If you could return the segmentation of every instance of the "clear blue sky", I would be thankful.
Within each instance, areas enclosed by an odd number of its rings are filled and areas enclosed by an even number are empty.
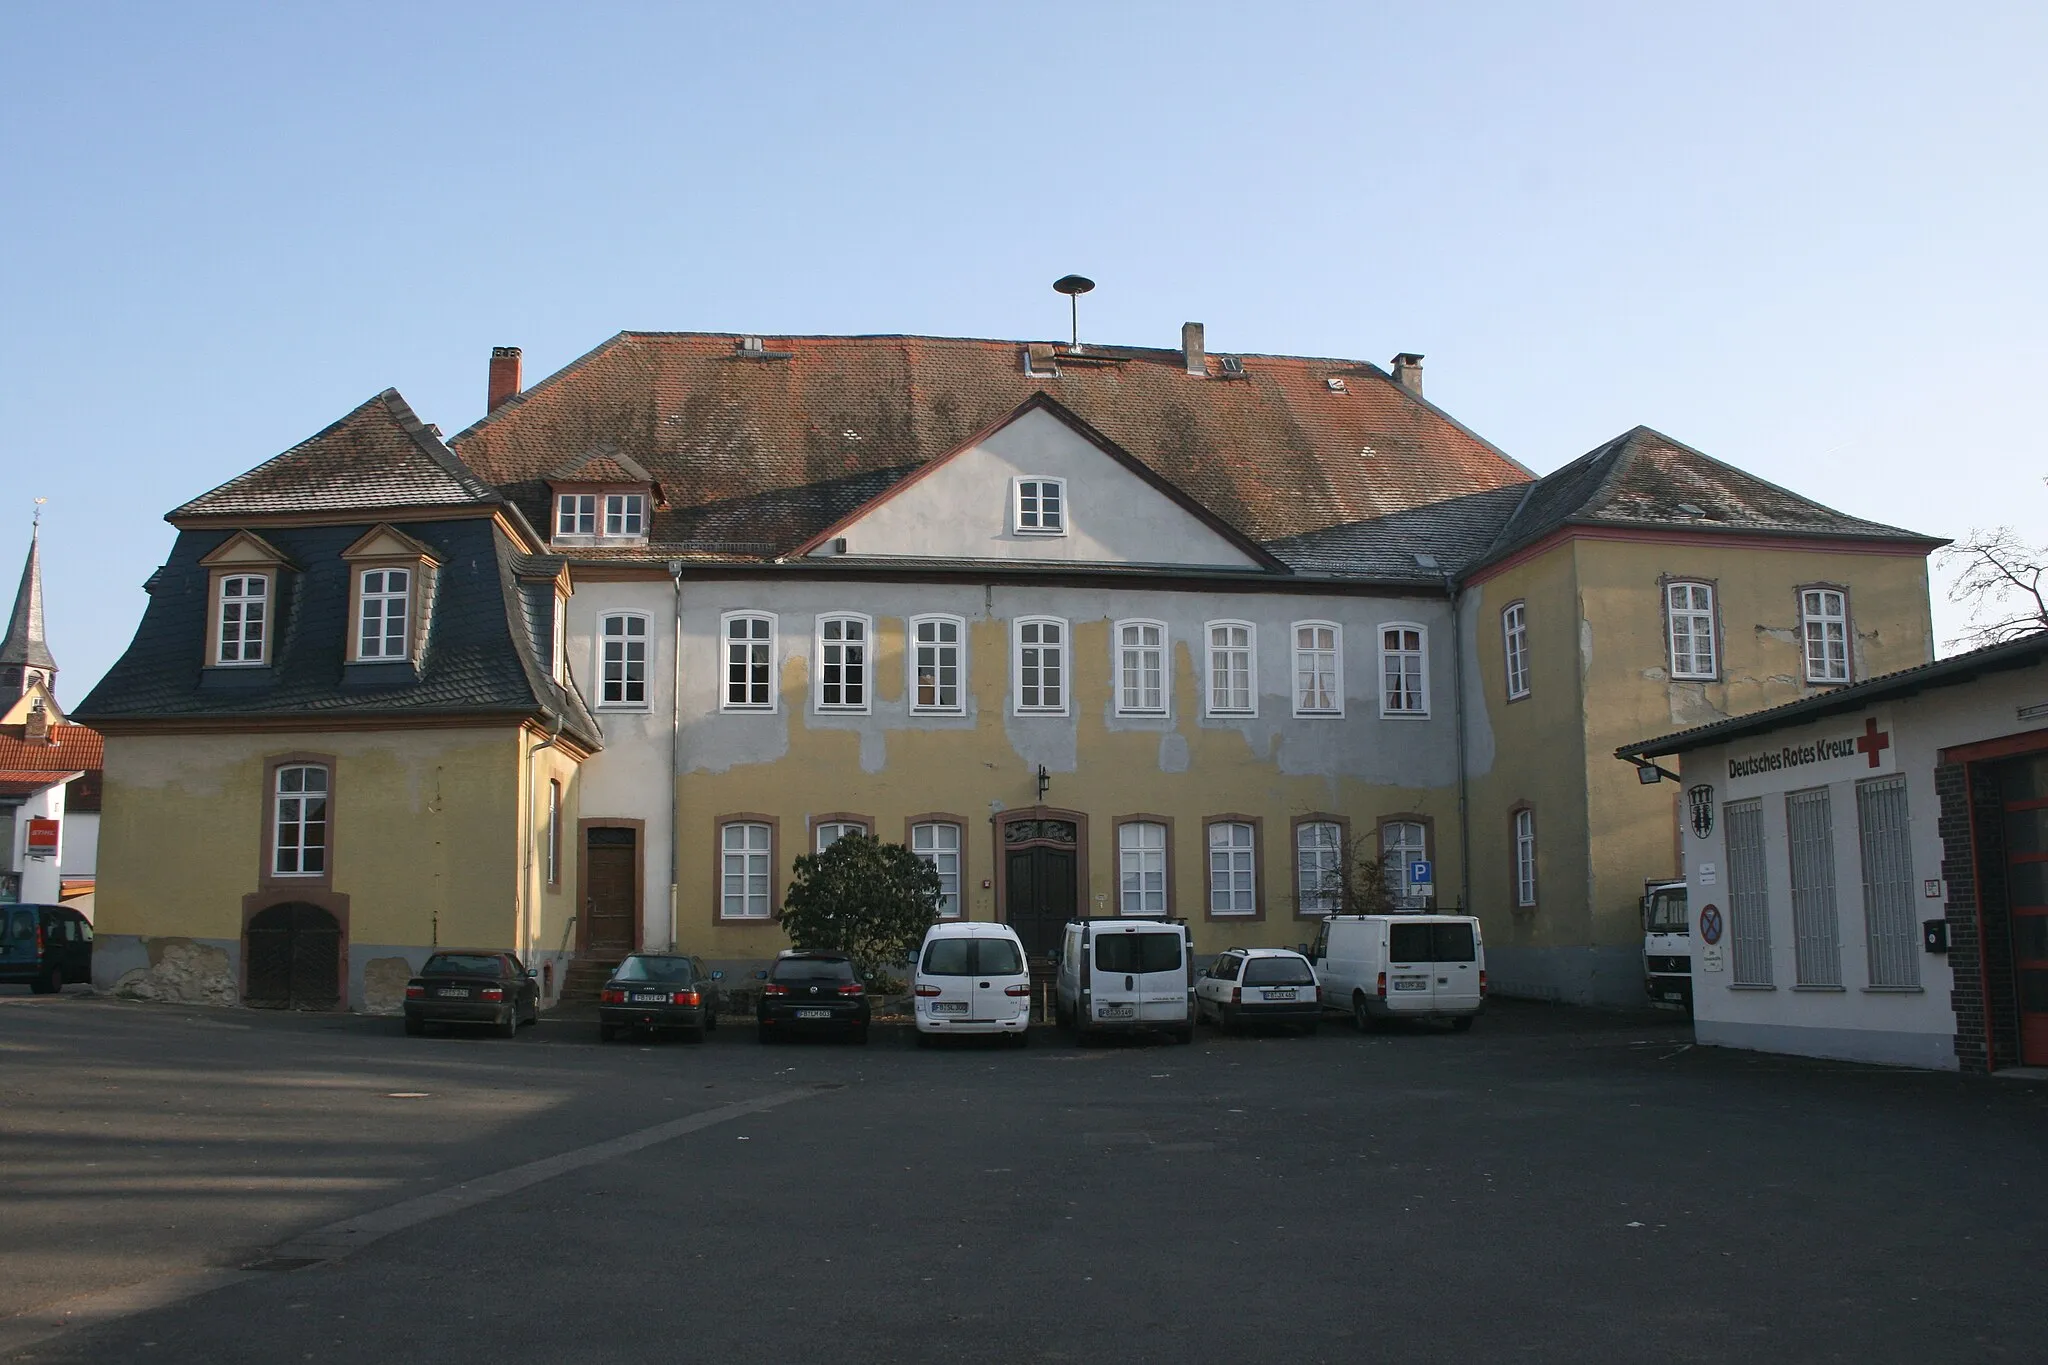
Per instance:
[[[50,633],[73,703],[124,648],[144,605],[139,586],[173,541],[162,512],[303,438],[386,385],[451,433],[480,415],[490,346],[523,345],[531,383],[623,328],[1058,337],[1067,321],[1049,280],[1077,270],[1101,282],[1082,313],[1089,338],[1172,346],[1184,319],[1206,322],[1212,349],[1386,358],[1425,351],[1430,396],[1542,472],[1641,422],[1850,512],[1949,536],[2003,521],[2048,538],[2042,422],[2048,7],[2033,5],[1140,5],[1033,0],[997,5],[529,5],[13,4],[0,13],[0,414],[8,505],[0,507],[0,580],[12,587],[34,495],[44,496]]]

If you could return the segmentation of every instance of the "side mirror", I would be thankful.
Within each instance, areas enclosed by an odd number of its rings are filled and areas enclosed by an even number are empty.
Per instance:
[[[1309,955],[1309,944],[1302,943],[1297,945],[1297,951],[1305,957]]]
[[[710,978],[715,981],[723,979],[724,973],[722,969],[710,971]]]
[[[530,967],[526,972],[526,976],[530,979],[538,979],[538,970]]]

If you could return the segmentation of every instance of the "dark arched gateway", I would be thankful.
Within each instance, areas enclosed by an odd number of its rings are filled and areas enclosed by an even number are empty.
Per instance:
[[[304,903],[290,903],[267,908],[250,919],[245,938],[246,985],[243,1002],[250,1007],[317,1011],[334,1010],[339,1004],[341,932],[337,918],[319,907]]]

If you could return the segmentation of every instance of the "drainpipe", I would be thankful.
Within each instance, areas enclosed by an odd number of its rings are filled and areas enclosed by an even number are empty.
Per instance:
[[[538,941],[531,908],[535,898],[533,879],[535,870],[534,848],[536,839],[531,817],[537,812],[537,765],[534,760],[539,752],[556,746],[565,725],[565,716],[555,716],[553,729],[547,738],[530,746],[526,754],[527,778],[526,785],[528,836],[525,840],[525,857],[520,886],[520,911],[521,955],[523,959],[530,957]],[[548,711],[543,706],[542,715],[547,717]]]
[[[671,733],[667,836],[670,847],[669,910],[669,947],[672,952],[678,947],[679,927],[679,801],[678,792],[681,764],[680,697],[682,676],[681,657],[683,631],[682,560],[669,560],[667,567],[672,580],[674,595],[671,695]]]
[[[1464,659],[1461,608],[1462,591],[1451,574],[1445,573],[1444,581],[1451,612],[1454,670],[1454,721],[1456,742],[1457,780],[1457,804],[1460,857],[1460,911],[1474,914],[1470,885],[1471,847],[1469,826],[1467,744],[1464,686]]]

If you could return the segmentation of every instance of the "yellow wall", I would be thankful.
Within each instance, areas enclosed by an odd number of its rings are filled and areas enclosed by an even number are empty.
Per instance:
[[[1295,918],[1293,818],[1314,811],[1348,816],[1355,834],[1372,835],[1379,815],[1410,811],[1435,819],[1439,907],[1457,902],[1455,796],[1451,789],[1402,789],[1331,778],[1286,775],[1235,726],[1203,726],[1196,661],[1184,639],[1175,643],[1173,727],[1189,746],[1185,772],[1162,772],[1159,728],[1112,730],[1102,720],[1110,704],[1110,680],[1103,668],[1072,668],[1071,716],[1077,731],[1078,771],[1056,773],[1043,803],[1088,816],[1087,913],[1115,914],[1117,901],[1116,817],[1140,812],[1171,817],[1172,912],[1191,921],[1200,952],[1236,945],[1292,945],[1313,938],[1312,922]],[[1010,811],[1036,804],[1035,781],[1005,734],[1010,679],[1008,623],[997,619],[970,624],[968,677],[980,719],[973,728],[909,727],[887,733],[887,765],[877,773],[862,773],[859,733],[807,725],[809,672],[802,658],[786,662],[779,722],[788,726],[788,754],[775,762],[684,774],[679,787],[679,950],[721,959],[763,957],[789,945],[777,924],[716,924],[718,817],[744,811],[779,819],[778,888],[786,891],[796,855],[809,851],[809,818],[836,810],[871,817],[880,839],[903,842],[907,816],[938,811],[961,817],[965,850],[962,885],[968,918],[994,919],[996,863],[991,801]],[[1266,893],[1263,921],[1207,921],[1205,818],[1226,813],[1247,814],[1264,820],[1257,868]],[[883,700],[901,696],[902,623],[885,620],[877,627],[876,687]],[[1071,647],[1074,659],[1108,658],[1110,625],[1100,620],[1075,625]],[[1332,725],[1379,725],[1378,719],[1355,715]],[[1441,706],[1449,703],[1449,679],[1436,683]]]
[[[535,952],[573,952],[581,840],[578,836],[580,786],[576,779],[579,763],[560,747],[537,748],[548,735],[528,726],[519,739],[527,779],[517,793],[525,814],[526,841],[520,875],[524,886],[526,921],[516,949],[529,957]],[[549,882],[548,784],[552,779],[562,785],[559,844],[555,881]]]
[[[233,940],[240,936],[242,897],[256,891],[269,795],[264,789],[267,758],[286,753],[318,753],[334,758],[330,851],[334,893],[350,897],[350,941],[356,945],[427,945],[436,933],[444,946],[512,947],[518,846],[516,730],[506,728],[107,737],[96,924],[101,934],[170,935]]]

